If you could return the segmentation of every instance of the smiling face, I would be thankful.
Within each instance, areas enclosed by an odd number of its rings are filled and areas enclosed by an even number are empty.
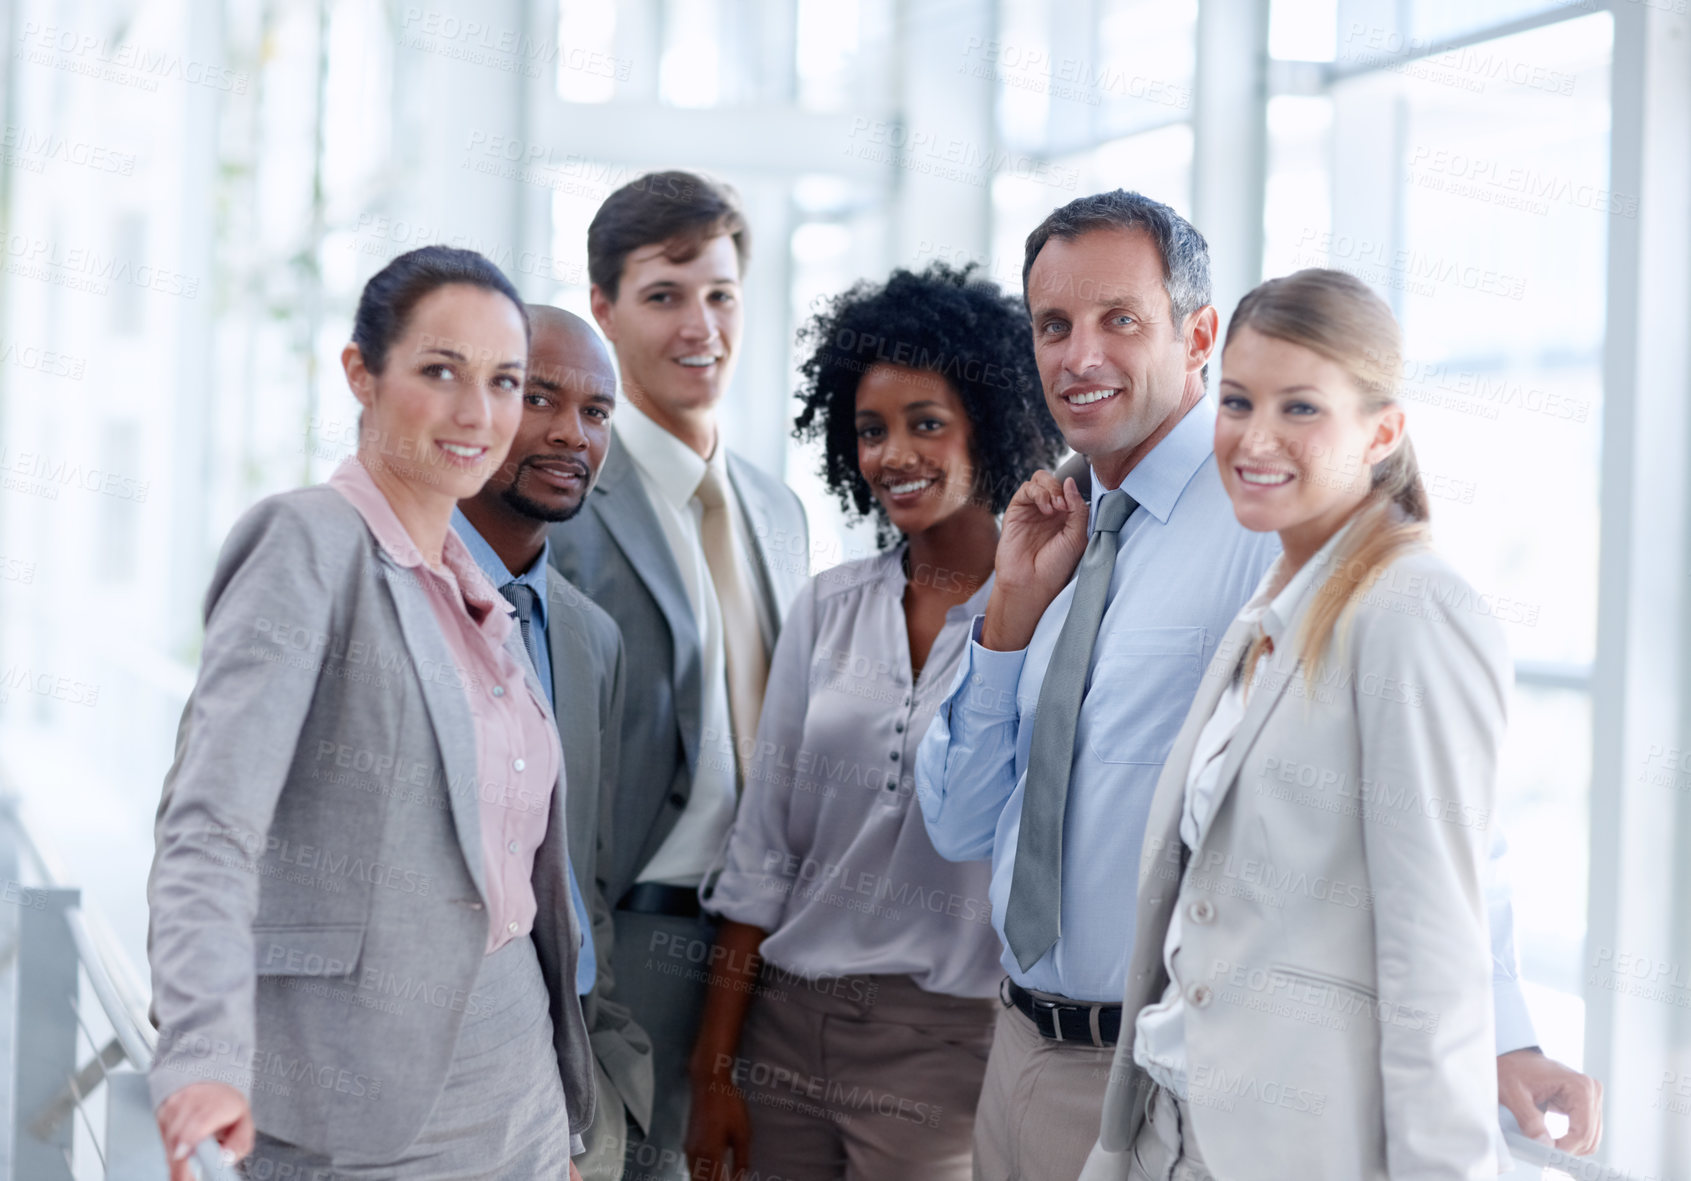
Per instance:
[[[592,313],[615,350],[625,392],[645,413],[680,437],[687,435],[681,424],[711,411],[725,392],[732,374],[742,331],[739,258],[732,237],[724,233],[707,240],[692,259],[678,263],[665,256],[676,248],[667,242],[636,249],[626,258],[615,301],[596,285],[591,292]]]
[[[583,321],[552,308],[531,307],[532,335],[522,413],[508,459],[490,479],[478,499],[497,498],[522,517],[549,522],[567,521],[579,510],[605,459],[615,403],[616,377],[603,345]]]
[[[1200,372],[1210,345],[1173,320],[1161,256],[1150,236],[1141,230],[1095,229],[1071,239],[1053,238],[1042,247],[1028,274],[1027,289],[1035,352],[1048,407],[1067,443],[1107,476],[1114,459],[1124,461],[1178,411],[1190,376]]]
[[[855,420],[859,470],[894,527],[909,536],[927,530],[974,502],[975,467],[971,449],[973,429],[961,400],[948,380],[933,372],[878,362],[863,375],[857,387]]]
[[[521,414],[520,393],[524,381],[528,343],[522,313],[505,295],[463,283],[451,283],[429,292],[414,305],[402,334],[389,348],[382,374],[369,372],[356,345],[345,346],[343,362],[352,391],[363,407],[359,457],[378,479],[399,478],[418,501],[446,498],[453,502],[476,493],[505,458]]]
[[[1223,355],[1214,450],[1222,478],[1240,524],[1256,532],[1279,531],[1289,552],[1307,558],[1348,519],[1370,492],[1373,466],[1391,455],[1404,437],[1404,412],[1391,402],[1372,410],[1347,369],[1310,349],[1246,328],[1237,329]]]

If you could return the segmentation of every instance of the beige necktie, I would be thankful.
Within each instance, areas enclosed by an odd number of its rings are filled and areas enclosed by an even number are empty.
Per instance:
[[[703,547],[719,605],[724,636],[731,725],[737,752],[748,749],[754,741],[768,674],[768,660],[748,570],[742,561],[734,543],[732,512],[727,495],[725,469],[720,459],[709,463],[695,494],[703,507],[701,530]]]

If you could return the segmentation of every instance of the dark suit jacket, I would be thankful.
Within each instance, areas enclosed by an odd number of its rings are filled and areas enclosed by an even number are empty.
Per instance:
[[[625,673],[622,638],[613,619],[555,569],[548,574],[548,633],[555,712],[564,752],[570,858],[591,914],[597,966],[597,985],[583,1003],[595,1057],[618,1094],[598,1096],[604,1119],[620,1130],[624,1108],[643,1128],[649,1124],[654,1084],[650,1041],[625,1007],[609,999],[613,986],[611,970],[612,922],[598,878],[601,866],[609,863],[612,812],[617,781]],[[541,906],[569,906],[568,895],[538,900]]]

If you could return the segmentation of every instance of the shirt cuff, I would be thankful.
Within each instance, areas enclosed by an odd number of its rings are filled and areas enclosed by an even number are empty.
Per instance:
[[[1496,1028],[1497,1054],[1501,1055],[1538,1044],[1530,1013],[1517,979],[1494,979],[1493,987]]]
[[[1026,657],[1026,649],[1001,651],[985,648],[979,641],[985,616],[977,616],[972,624],[966,659],[956,696],[974,712],[1010,717],[1017,714],[1016,694]]]
[[[583,1155],[586,1151],[583,1139],[581,1135],[572,1133],[570,1137],[570,1154],[571,1158]]]

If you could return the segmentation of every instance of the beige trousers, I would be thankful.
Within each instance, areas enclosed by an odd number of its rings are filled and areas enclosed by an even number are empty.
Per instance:
[[[976,1181],[1076,1181],[1097,1137],[1114,1049],[1045,1039],[1021,1011],[1001,1006],[975,1126],[973,1175]]]
[[[747,1016],[734,1076],[747,1101],[751,1127],[748,1178],[760,1181],[964,1181],[969,1177],[970,1140],[997,1000],[953,997],[921,991],[907,976],[865,976],[808,981],[767,970]]]

